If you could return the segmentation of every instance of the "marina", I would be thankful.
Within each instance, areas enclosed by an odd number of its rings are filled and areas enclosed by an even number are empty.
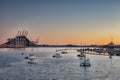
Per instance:
[[[65,48],[44,48],[40,47],[38,48],[27,48],[23,49],[1,48],[0,51],[0,79],[3,80],[42,80],[119,80],[120,78],[120,57],[118,56],[113,56],[110,60],[109,56],[100,55],[96,55],[86,54],[88,58],[89,57],[91,65],[90,67],[86,67],[80,66],[80,58],[76,56],[79,54],[76,50],[72,50],[76,48],[71,48],[71,50],[68,50],[67,50],[68,54],[63,55],[61,52],[62,56],[61,58],[53,58],[52,56],[56,53],[56,49],[59,50]],[[25,56],[29,56],[30,52],[31,54],[31,49],[34,49],[33,54],[41,59],[37,59],[35,64],[28,64],[28,59],[25,59]],[[21,53],[21,52],[25,54],[23,56]],[[70,48],[66,48],[68,49]]]

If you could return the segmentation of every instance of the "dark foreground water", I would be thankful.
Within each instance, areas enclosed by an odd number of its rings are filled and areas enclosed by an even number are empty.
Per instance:
[[[108,56],[98,55],[88,55],[91,61],[91,67],[81,67],[80,64],[79,57],[78,59],[77,54],[79,53],[74,50],[68,50],[68,54],[62,54],[63,57],[61,58],[53,58],[52,55],[54,55],[56,49],[62,49],[60,48],[33,48],[33,53],[39,57],[41,58],[39,59],[37,59],[37,63],[35,64],[27,64],[28,60],[24,59],[26,55],[27,57],[31,52],[31,48],[26,48],[28,49],[0,49],[0,80],[120,80],[120,57],[115,56],[111,58],[110,60]],[[20,55],[23,51],[24,55]]]

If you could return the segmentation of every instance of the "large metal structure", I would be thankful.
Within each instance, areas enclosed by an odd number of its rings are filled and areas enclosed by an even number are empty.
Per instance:
[[[27,38],[28,32],[29,31],[24,30],[22,31],[18,31],[17,35],[15,36],[26,36]]]
[[[18,31],[18,32],[15,38],[9,38],[7,42],[2,45],[5,47],[13,47],[18,48],[31,47],[38,46],[36,44],[31,41],[27,38],[28,32],[29,31],[24,30],[22,31]]]

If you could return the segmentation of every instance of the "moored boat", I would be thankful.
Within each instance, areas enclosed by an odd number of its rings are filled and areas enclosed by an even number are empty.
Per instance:
[[[64,51],[60,52],[63,54],[67,54],[69,52]]]
[[[90,61],[90,59],[86,59],[80,62],[80,66],[91,66]]]
[[[85,58],[87,57],[86,54],[87,53],[82,53],[79,55],[80,61],[80,66],[91,66],[90,61],[90,59],[89,58]]]
[[[56,54],[52,56],[56,58],[61,58],[62,56],[61,57],[60,53],[56,53]]]
[[[36,59],[38,59],[37,55],[36,57],[35,54],[29,54],[28,59],[29,59],[28,63],[31,64],[33,64],[37,62]]]

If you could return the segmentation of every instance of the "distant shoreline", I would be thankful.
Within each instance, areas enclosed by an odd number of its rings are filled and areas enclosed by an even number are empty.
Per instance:
[[[90,45],[87,46],[83,45],[85,46],[73,45],[37,45],[39,46],[35,46],[23,47],[8,47],[0,46],[0,48],[30,48],[33,47],[31,48],[44,47],[100,47],[98,46],[88,46]]]
[[[108,48],[110,46],[106,45],[74,45],[71,44],[67,45],[43,45],[31,46],[19,47],[6,47],[1,45],[0,48],[30,48],[33,47],[31,48],[44,47],[95,47]],[[120,45],[114,45],[114,48],[120,48]]]

